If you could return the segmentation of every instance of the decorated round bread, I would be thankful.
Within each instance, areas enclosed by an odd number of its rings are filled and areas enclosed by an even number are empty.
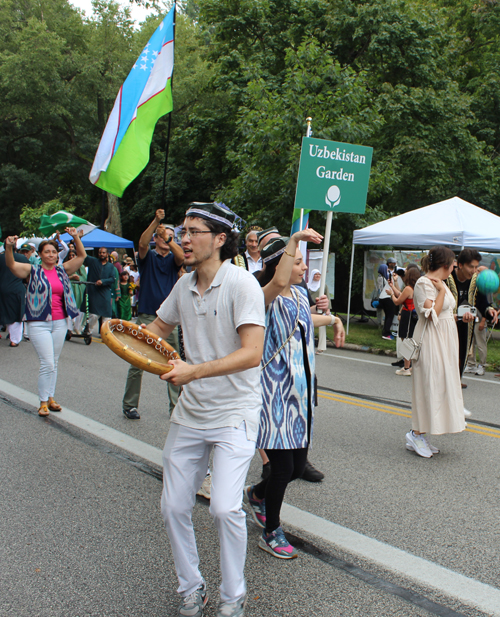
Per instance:
[[[132,322],[116,319],[112,319],[103,323],[101,330],[102,341],[117,355],[137,368],[159,375],[169,372],[174,367],[167,363],[174,359],[179,359],[179,356],[173,347],[160,337]]]

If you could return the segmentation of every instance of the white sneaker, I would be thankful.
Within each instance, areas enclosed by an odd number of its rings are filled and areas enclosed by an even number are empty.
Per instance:
[[[432,454],[437,454],[441,451],[430,443],[430,438],[425,434],[424,434],[420,436],[424,439]],[[415,451],[413,445],[411,445],[407,440],[406,445],[406,449],[410,451]]]
[[[395,373],[396,375],[407,376],[411,376],[412,373],[411,368],[405,369],[403,366],[403,368],[396,370]]]
[[[464,373],[470,373],[475,374],[476,372],[476,367],[474,366],[469,366],[469,365],[464,369]]]
[[[427,458],[431,458],[433,455],[428,445],[424,435],[416,435],[413,431],[409,431],[406,435],[406,446],[409,450],[408,445],[412,446],[412,450],[422,457]]]
[[[222,602],[219,605],[216,617],[244,617],[244,615],[246,600],[245,596],[244,596],[234,603],[230,604]]]
[[[212,499],[211,498],[211,475],[207,474],[202,484],[200,489],[197,493],[197,495],[201,496],[208,500]]]
[[[472,412],[465,408],[464,409],[464,415],[466,418],[470,418],[472,416]]]
[[[481,376],[485,374],[485,370],[483,365],[478,365],[478,366],[475,372],[476,375],[480,375]]]

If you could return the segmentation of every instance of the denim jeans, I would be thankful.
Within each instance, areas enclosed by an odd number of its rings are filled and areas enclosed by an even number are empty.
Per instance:
[[[53,321],[32,321],[28,322],[28,335],[38,354],[40,361],[40,367],[38,383],[38,390],[40,401],[48,401],[49,398],[54,396],[57,378],[57,372],[58,360],[63,347],[67,331],[67,319],[61,319]]]

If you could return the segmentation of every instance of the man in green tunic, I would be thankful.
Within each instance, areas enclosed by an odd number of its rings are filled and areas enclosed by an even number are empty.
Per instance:
[[[87,256],[83,264],[88,267],[87,281],[96,285],[88,285],[89,312],[92,316],[89,320],[92,330],[98,318],[100,327],[103,321],[111,318],[112,314],[112,300],[111,295],[112,287],[115,283],[115,268],[109,261],[108,251],[104,246],[98,249],[98,258]],[[81,310],[84,311],[86,307],[82,306]]]

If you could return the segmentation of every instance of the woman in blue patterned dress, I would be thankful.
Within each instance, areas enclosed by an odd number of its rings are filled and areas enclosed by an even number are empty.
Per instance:
[[[314,326],[335,325],[335,329],[342,328],[339,319],[330,315],[311,314],[307,291],[301,284],[307,268],[298,247],[299,241],[321,242],[323,236],[311,229],[295,233],[290,239],[280,237],[270,242],[261,252],[264,267],[257,277],[264,291],[266,307],[266,329],[261,378],[263,401],[257,447],[265,449],[271,464],[271,476],[254,486],[245,487],[244,500],[250,505],[253,517],[263,531],[258,546],[278,558],[291,559],[297,556],[297,552],[288,542],[280,525],[280,512],[287,484],[302,475],[307,459],[308,448],[311,441],[313,420],[315,359],[314,342]]]

